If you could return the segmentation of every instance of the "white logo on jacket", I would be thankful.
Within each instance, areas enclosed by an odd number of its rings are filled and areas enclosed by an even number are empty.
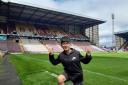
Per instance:
[[[72,60],[76,60],[76,57],[73,57]]]

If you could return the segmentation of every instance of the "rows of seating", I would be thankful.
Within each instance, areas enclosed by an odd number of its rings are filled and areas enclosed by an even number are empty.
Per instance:
[[[88,47],[89,49],[90,43],[88,42],[72,42],[73,44],[79,47],[85,51],[87,51]],[[92,50],[91,46],[90,49]]]
[[[24,51],[28,52],[41,53],[48,52],[48,48],[53,48],[53,51],[56,52],[62,52],[63,50],[61,47],[60,43],[56,42],[58,41],[53,40],[49,40],[41,41],[41,42],[38,40],[23,39],[21,39],[23,48]],[[19,44],[13,41],[9,40],[5,41],[0,41],[0,50],[7,50],[11,52],[21,52],[21,48]],[[93,45],[92,44],[91,46],[89,42],[72,42],[71,47],[79,51],[87,51],[87,49],[89,49],[93,51],[105,51],[101,49]]]
[[[0,34],[7,34],[7,26],[4,24],[0,24]]]
[[[17,32],[17,34],[19,34],[21,36],[34,36],[35,34],[41,36],[48,38],[56,38],[54,37],[59,38],[60,38],[64,36],[69,36],[70,38],[77,39],[84,39],[88,37],[82,35],[82,34],[71,33],[67,33],[61,28],[54,27],[42,26],[36,26],[29,24],[23,24],[19,23],[21,24],[11,24],[5,25],[7,24],[3,25],[5,24],[0,24],[0,34],[11,34],[13,32]]]
[[[16,32],[16,29],[14,24],[8,24],[8,27],[7,34],[13,34],[13,32]]]
[[[45,27],[39,27],[39,26],[35,29],[37,29],[38,34],[46,37],[51,37],[51,38],[55,37],[60,38],[64,36],[68,36],[68,37],[72,38],[76,39],[74,38],[80,39],[84,39],[88,37],[82,35],[82,34],[68,33],[67,33],[61,28],[49,27],[43,26]]]
[[[42,45],[43,43],[47,48],[48,46],[47,50],[49,48],[53,48],[53,51],[56,52],[61,52],[62,50],[61,46],[60,45],[57,41],[53,40],[44,40],[46,41],[42,41]]]
[[[17,32],[18,35],[23,36],[33,36],[37,35],[39,36],[43,36],[47,38],[60,38],[64,36],[67,36],[71,38],[83,39],[87,37],[80,34],[71,33],[67,33],[61,28],[52,27],[44,26],[36,26],[29,24],[23,24],[19,23],[21,24],[9,24],[8,26],[1,24],[0,25],[0,33],[3,34],[11,34],[13,32]],[[48,52],[48,48],[46,47],[52,47],[55,53],[56,52],[60,52],[64,50],[62,49],[60,43],[59,45],[58,41],[54,40],[44,40],[42,41],[30,39],[24,39],[20,38],[20,42],[19,43],[21,44],[24,51],[35,52]],[[15,42],[9,41],[2,41],[0,43],[0,49],[7,50],[14,52],[14,51],[17,52],[21,51],[21,46],[19,46],[19,44]],[[93,46],[91,46],[89,42],[72,42],[71,47],[77,50],[82,51],[87,51],[88,47],[89,48],[93,50],[95,50]],[[5,42],[6,42],[8,43],[6,44]],[[7,30],[2,30],[5,29]]]
[[[21,49],[19,44],[11,40],[7,40],[3,41],[0,41],[0,50],[12,52],[21,52]]]
[[[41,53],[48,52],[47,47],[46,49],[45,45],[41,44],[40,41],[31,39],[21,39],[23,48],[24,48],[24,51],[29,52],[37,53]]]
[[[38,35],[43,36],[49,38],[53,38],[54,36],[50,30],[49,31],[47,27],[38,27],[37,29],[36,27],[37,33]]]
[[[56,52],[62,52],[63,50],[59,42],[55,40],[43,40],[41,41],[37,40],[23,39],[22,40],[23,46],[25,51],[34,52],[38,53],[37,52],[41,53],[48,52],[48,48],[53,48],[53,51]],[[73,48],[79,51],[87,51],[88,47],[90,49],[92,49],[90,44],[88,43],[90,42],[72,42],[71,47],[72,48]]]
[[[35,27],[33,25],[23,24],[16,24],[16,31],[19,35],[24,36],[34,36],[34,35],[36,32]]]

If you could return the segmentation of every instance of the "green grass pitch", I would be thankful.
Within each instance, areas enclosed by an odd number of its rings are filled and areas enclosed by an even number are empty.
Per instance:
[[[89,85],[128,85],[128,53],[115,53],[109,52],[111,53],[103,52],[95,52],[97,53],[92,53],[93,58],[91,62],[89,64],[85,64],[87,65],[81,63],[83,68],[84,76],[84,84]],[[10,54],[9,56],[9,60],[16,69],[17,73],[21,80],[23,85],[57,85],[57,83],[56,76],[62,73],[63,71],[63,67],[61,64],[54,66],[49,62],[48,58],[48,54],[39,54],[26,53],[22,54]],[[67,82],[66,85],[71,85],[71,82]],[[84,54],[83,52],[82,54]],[[56,55],[57,57],[57,54]]]

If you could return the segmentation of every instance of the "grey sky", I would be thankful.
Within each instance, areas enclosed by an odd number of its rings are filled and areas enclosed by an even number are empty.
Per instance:
[[[67,11],[66,12],[70,11],[68,12],[78,13],[83,15],[92,17],[101,19],[106,21],[107,22],[101,25],[100,26],[100,32],[99,30],[100,36],[100,45],[111,45],[111,42],[112,38],[111,40],[112,33],[111,28],[112,30],[112,25],[111,14],[114,13],[115,15],[115,32],[121,31],[128,30],[128,0],[9,0],[11,1],[28,5],[30,5],[42,8],[44,7],[48,7],[52,9],[52,8],[60,10],[66,10],[63,12]],[[10,1],[8,0],[2,0],[5,1]]]

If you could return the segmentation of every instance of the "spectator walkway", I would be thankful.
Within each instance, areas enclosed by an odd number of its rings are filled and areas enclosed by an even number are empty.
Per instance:
[[[21,85],[21,82],[18,76],[17,75],[15,70],[8,60],[8,56],[5,56],[2,61],[2,63],[0,63],[0,85]]]

